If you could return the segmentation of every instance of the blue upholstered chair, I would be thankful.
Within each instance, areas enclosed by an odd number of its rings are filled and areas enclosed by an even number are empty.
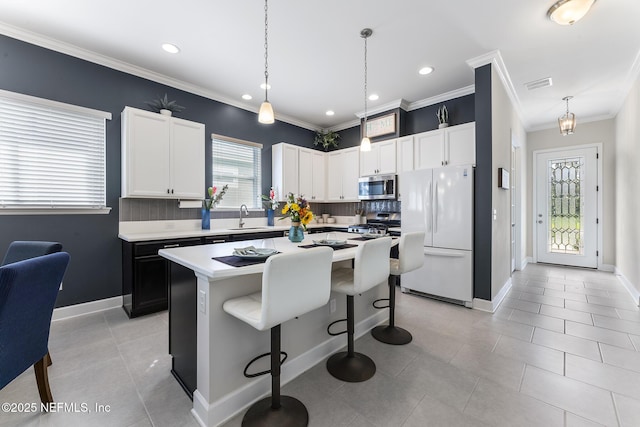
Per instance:
[[[62,250],[62,246],[59,242],[39,241],[13,241],[10,245],[1,264],[0,265],[4,265],[18,261],[49,254],[59,252]]]
[[[69,261],[69,254],[60,252],[8,264],[0,267],[0,390],[33,364],[41,401],[44,403],[53,401],[48,382],[47,367],[48,341],[52,314],[59,288]]]

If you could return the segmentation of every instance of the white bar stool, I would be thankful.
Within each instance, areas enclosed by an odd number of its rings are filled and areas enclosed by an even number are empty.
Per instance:
[[[319,247],[270,256],[266,261],[263,275],[261,292],[224,301],[223,310],[261,331],[271,328],[271,352],[259,356],[250,361],[244,369],[244,375],[249,378],[270,373],[272,378],[272,395],[255,403],[249,408],[242,421],[242,426],[308,426],[308,412],[303,403],[293,397],[280,395],[280,379],[281,365],[288,357],[284,351],[284,360],[280,360],[281,348],[281,323],[313,310],[327,304],[330,296],[330,284],[333,250],[327,247]],[[252,374],[247,373],[249,366],[257,360],[268,355],[272,356],[270,370]],[[301,277],[305,277],[305,283],[300,282]]]
[[[353,269],[347,268],[336,269],[332,272],[331,285],[331,290],[340,293],[347,294],[347,318],[332,322],[327,328],[327,332],[333,336],[347,333],[348,338],[347,351],[335,353],[327,361],[327,370],[335,377],[346,382],[360,382],[368,380],[375,374],[376,366],[372,359],[365,355],[354,351],[354,296],[364,292],[388,280],[390,268],[389,259],[392,237],[383,237],[370,240],[359,246],[357,250]],[[339,333],[330,333],[330,329],[336,322],[347,321],[347,330]]]
[[[423,252],[425,231],[402,233],[399,244],[399,259],[390,259],[389,295],[389,299],[381,299],[374,301],[373,306],[380,309],[385,308],[389,308],[389,325],[384,325],[376,326],[371,332],[372,336],[377,340],[384,343],[396,345],[403,345],[412,341],[412,336],[407,330],[395,326],[395,298],[396,286],[401,274],[420,268],[424,263],[424,256]],[[380,301],[389,301],[388,306],[377,306],[376,303]]]

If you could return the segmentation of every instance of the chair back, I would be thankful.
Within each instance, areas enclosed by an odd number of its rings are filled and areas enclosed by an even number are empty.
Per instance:
[[[390,269],[389,260],[392,237],[380,237],[382,238],[372,239],[367,241],[358,247],[354,263],[354,293],[360,293],[372,288],[377,285],[388,280]]]
[[[9,246],[1,265],[5,265],[11,263],[49,254],[59,252],[62,250],[62,246],[59,242],[39,241],[14,241]]]
[[[269,257],[266,262],[262,280],[262,290],[261,321],[256,329],[265,330],[327,304],[330,295],[333,249],[326,247],[320,247],[296,251],[296,252],[279,254]]]
[[[399,262],[399,273],[402,274],[418,269],[424,264],[424,243],[425,231],[415,231],[417,232],[404,233],[400,236],[398,262]]]
[[[60,252],[13,263],[0,267],[0,389],[2,388],[44,356],[48,351],[48,341],[52,314],[59,288],[69,261],[69,254]]]

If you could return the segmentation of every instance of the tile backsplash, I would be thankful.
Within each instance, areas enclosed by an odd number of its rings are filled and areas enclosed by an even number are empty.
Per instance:
[[[178,208],[178,200],[121,198],[119,207],[120,221],[142,221],[199,219],[201,215],[201,208]],[[393,200],[376,200],[372,201],[337,203],[322,203],[312,202],[311,207],[313,212],[318,215],[325,213],[335,216],[353,216],[358,209],[363,209],[365,213],[384,212],[400,212],[401,202]],[[211,218],[239,218],[239,210],[214,210]],[[249,217],[266,217],[266,211],[250,211]],[[276,212],[276,216],[281,216],[280,212]]]

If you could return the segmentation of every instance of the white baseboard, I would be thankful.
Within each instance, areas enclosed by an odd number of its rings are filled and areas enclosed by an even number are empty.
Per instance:
[[[635,304],[640,306],[640,292],[626,277],[618,268],[614,266],[614,272],[619,280],[623,285],[632,297]]]
[[[229,420],[258,400],[270,394],[271,390],[271,376],[264,376],[259,379],[253,381],[233,392],[210,404],[207,403],[197,389],[194,393],[193,398],[194,407],[191,412],[201,426],[206,427],[211,427],[219,425]],[[281,380],[282,385],[292,380],[345,346],[345,336],[335,336],[328,339],[304,353],[282,365]],[[358,338],[369,332],[372,328],[388,319],[387,311],[383,310],[355,324],[355,338]]]
[[[113,308],[121,307],[123,303],[123,299],[122,296],[119,296],[110,298],[62,307],[54,309],[52,317],[52,321],[55,321],[74,317],[91,313],[102,311]]]
[[[483,299],[478,298],[474,298],[473,303],[473,308],[478,310],[487,312],[494,313],[497,309],[506,296],[506,295],[512,286],[511,278],[509,277],[495,298],[490,301]]]
[[[614,265],[607,264],[603,264],[597,268],[599,269],[597,270],[608,272],[615,272],[616,269]]]
[[[532,263],[533,261],[532,257],[526,257],[521,260],[519,271],[520,270],[524,270],[528,263]]]

